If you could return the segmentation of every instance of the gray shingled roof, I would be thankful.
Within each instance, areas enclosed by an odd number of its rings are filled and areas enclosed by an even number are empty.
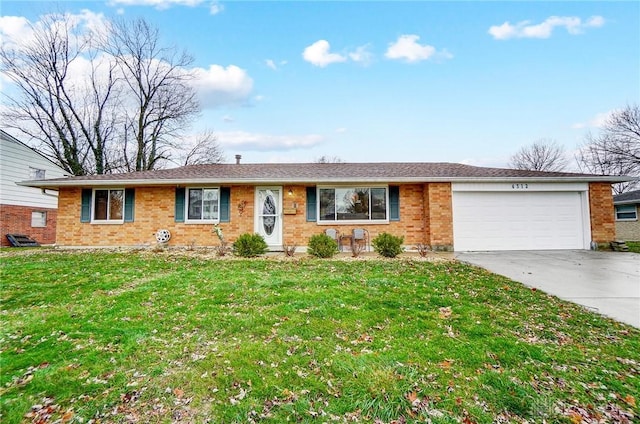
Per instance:
[[[574,181],[578,182],[595,181],[619,182],[630,180],[625,177],[616,177],[560,172],[545,172],[481,167],[452,163],[286,163],[282,164],[221,164],[193,165],[170,169],[114,174],[83,176],[39,181],[24,182],[23,185],[45,188],[55,188],[65,186],[164,185],[208,183],[223,184],[269,184],[304,183],[308,184],[372,182],[381,183],[493,181]]]
[[[613,196],[614,204],[623,204],[640,203],[640,190],[632,191]]]

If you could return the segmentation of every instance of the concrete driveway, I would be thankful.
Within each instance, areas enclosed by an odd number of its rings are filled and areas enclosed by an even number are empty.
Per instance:
[[[617,320],[640,328],[640,254],[624,252],[613,252],[578,250],[555,251],[512,251],[490,252],[461,252],[454,254],[458,260],[473,264],[558,297],[584,306],[589,309]]]

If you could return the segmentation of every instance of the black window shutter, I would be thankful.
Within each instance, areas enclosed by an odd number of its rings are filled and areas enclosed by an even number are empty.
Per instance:
[[[400,207],[399,203],[400,201],[399,190],[399,186],[389,186],[389,195],[390,221],[400,221]]]
[[[81,198],[81,214],[80,221],[84,223],[91,221],[91,211],[92,189],[82,189]]]
[[[316,210],[317,212],[317,196],[316,187],[306,187],[306,209],[307,221],[312,222],[317,221]]]
[[[185,222],[185,217],[184,215],[185,211],[185,188],[176,188],[175,193],[175,222]]]
[[[124,222],[134,222],[134,213],[135,207],[134,209],[135,199],[135,189],[131,188],[127,188],[129,189],[125,189],[125,203],[124,218]]]
[[[220,192],[220,222],[230,222],[230,187],[221,187]]]

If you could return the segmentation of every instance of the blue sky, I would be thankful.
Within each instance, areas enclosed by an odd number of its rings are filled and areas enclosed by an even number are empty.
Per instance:
[[[338,2],[270,2],[182,0],[132,0],[40,2],[2,0],[0,30],[3,37],[18,37],[25,21],[36,22],[40,14],[62,9],[92,19],[120,16],[132,18],[142,16],[159,27],[165,43],[183,47],[193,55],[201,78],[196,85],[203,107],[201,118],[194,124],[193,132],[209,129],[216,134],[229,162],[239,153],[245,162],[310,162],[321,156],[336,156],[347,162],[417,161],[441,161],[505,167],[510,156],[521,147],[543,138],[556,139],[571,155],[589,130],[594,132],[609,112],[640,101],[640,2],[431,2]]]

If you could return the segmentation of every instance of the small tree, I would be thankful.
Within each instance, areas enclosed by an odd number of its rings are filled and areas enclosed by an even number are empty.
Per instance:
[[[522,147],[518,152],[511,156],[509,166],[515,169],[556,172],[563,171],[567,166],[567,161],[564,150],[556,141],[549,139],[541,139],[528,146]]]

